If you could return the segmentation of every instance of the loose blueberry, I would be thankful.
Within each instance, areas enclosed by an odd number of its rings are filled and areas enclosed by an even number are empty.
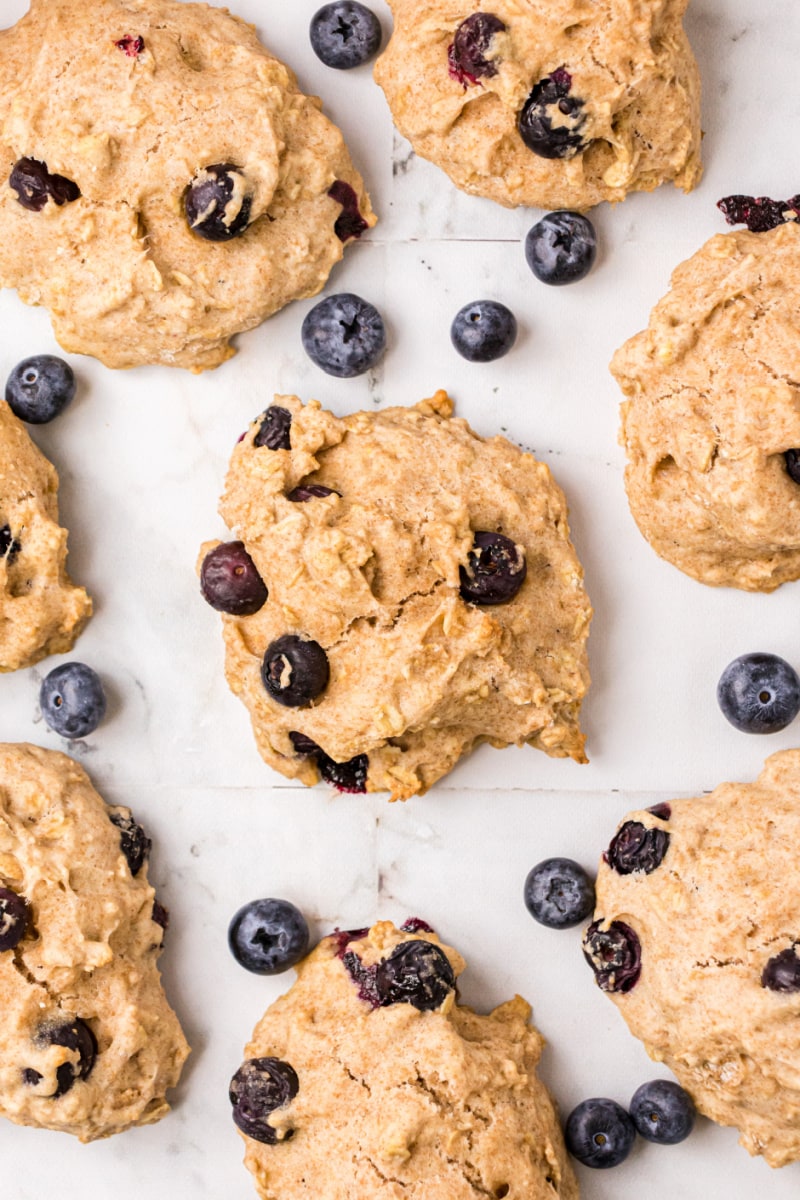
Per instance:
[[[601,990],[610,993],[627,993],[637,984],[641,973],[641,947],[638,936],[625,922],[614,921],[605,929],[601,928],[602,922],[597,920],[587,929],[583,943],[584,956],[595,974],[596,983]]]
[[[29,905],[25,899],[12,890],[4,887],[0,887],[0,953],[14,949],[24,937],[30,913]]]
[[[525,555],[511,539],[502,534],[486,531],[477,531],[474,536],[473,548],[469,551],[467,566],[460,566],[460,594],[466,602],[481,605],[495,605],[509,602],[516,596],[526,578],[527,566]]]
[[[569,1115],[565,1129],[565,1142],[569,1153],[585,1166],[597,1169],[615,1168],[627,1158],[636,1136],[636,1129],[628,1113],[615,1101],[604,1098],[593,1098],[582,1102]]]
[[[790,724],[800,711],[800,678],[791,665],[777,655],[757,652],[741,656],[730,663],[723,672],[717,687],[717,699],[723,715],[736,728],[744,732],[763,734],[778,732]]]
[[[642,1137],[651,1142],[667,1145],[677,1144],[686,1139],[692,1131],[696,1115],[695,1105],[690,1095],[674,1081],[659,1079],[641,1085],[634,1094],[629,1107],[630,1116],[637,1131]]]
[[[228,945],[236,961],[249,972],[265,975],[278,974],[292,967],[307,954],[309,943],[309,929],[303,914],[289,901],[268,898],[255,900],[241,907],[231,920],[228,931]]]
[[[264,1057],[245,1061],[236,1072],[230,1083],[229,1096],[233,1109],[232,1113],[235,1124],[246,1136],[266,1144],[275,1144],[278,1140],[277,1130],[267,1122],[271,1113],[289,1104],[299,1092],[299,1081],[296,1073],[290,1064],[275,1057]],[[292,1135],[288,1131],[284,1136],[284,1141]]]
[[[319,59],[328,67],[345,70],[362,65],[376,54],[380,46],[382,35],[381,25],[375,13],[365,6],[352,0],[337,0],[320,8],[311,19],[309,32],[312,48]]]
[[[531,270],[540,281],[550,285],[561,286],[576,282],[586,277],[594,264],[597,252],[596,232],[591,221],[581,214],[567,210],[560,210],[548,214],[533,226],[526,235],[525,248],[526,261]]]
[[[29,211],[40,212],[50,198],[58,206],[77,200],[81,195],[80,189],[74,182],[64,176],[49,173],[46,163],[24,156],[14,165],[9,178],[9,184],[17,193],[18,202]]]
[[[10,526],[7,524],[0,526],[0,558],[5,558],[9,564],[13,562],[17,556],[21,548],[19,541],[14,538]]]
[[[759,233],[768,231],[788,221],[800,221],[800,194],[786,201],[776,201],[766,197],[755,197],[743,195],[731,195],[720,200],[717,205],[729,225],[744,224],[752,232]]]
[[[27,423],[43,424],[52,420],[62,412],[73,399],[76,389],[76,380],[71,367],[61,358],[50,355],[40,355],[24,359],[15,366],[6,382],[5,399],[16,416]]]
[[[243,234],[249,223],[252,199],[247,181],[240,168],[230,162],[208,165],[198,171],[184,194],[184,206],[186,218],[191,230],[205,239],[214,242],[225,242]]]
[[[318,484],[308,484],[304,485],[299,485],[287,494],[287,499],[296,503],[304,503],[316,498],[323,498],[327,496],[335,494],[340,496],[341,494],[334,489]]]
[[[496,14],[477,12],[465,19],[456,30],[452,44],[448,47],[448,67],[450,76],[466,87],[479,84],[481,78],[494,77],[497,73],[496,61],[485,57],[495,35],[507,29],[505,24]]]
[[[509,352],[516,341],[518,329],[514,315],[504,304],[490,300],[479,300],[461,308],[453,319],[450,332],[451,342],[458,353],[468,361],[484,363],[497,360]]]
[[[101,679],[93,669],[81,662],[69,662],[54,669],[45,677],[41,685],[39,698],[42,714],[49,727],[60,736],[70,739],[86,737],[98,727],[106,712],[106,699]]]
[[[328,190],[328,195],[342,207],[342,211],[334,224],[334,234],[344,243],[352,239],[358,239],[369,227],[367,222],[360,213],[357,194],[352,186],[341,180],[337,180]]]
[[[139,36],[126,35],[115,41],[114,45],[127,56],[132,58],[136,58],[144,51],[145,45],[143,37]]]
[[[367,790],[367,779],[369,762],[367,754],[358,755],[343,763],[338,763],[324,753],[320,753],[317,758],[317,764],[324,781],[332,785],[340,792],[354,794],[364,794]]]
[[[268,591],[252,559],[241,541],[219,544],[206,555],[201,566],[200,577],[201,593],[208,604],[216,610],[237,616],[247,616],[259,611],[268,598]]]
[[[375,365],[383,353],[386,345],[386,333],[382,318],[374,306],[351,292],[328,296],[312,308],[303,321],[301,335],[303,347],[314,363],[328,374],[341,378],[349,378],[362,374]]]
[[[761,981],[763,987],[772,991],[783,993],[793,993],[800,992],[800,958],[797,953],[797,943],[769,960],[764,969]]]
[[[519,133],[526,146],[538,155],[547,159],[568,159],[583,151],[588,144],[582,139],[581,130],[585,122],[584,101],[570,95],[572,77],[564,68],[560,68],[535,85],[520,113],[518,124]]]
[[[326,653],[317,642],[294,635],[283,635],[270,644],[264,656],[261,673],[264,686],[271,698],[285,707],[306,707],[325,691],[329,681],[329,665]]]
[[[787,472],[792,480],[796,483],[800,484],[800,449],[788,449],[784,454],[784,459]]]
[[[559,929],[572,927],[586,920],[594,909],[595,897],[594,884],[584,869],[576,862],[569,859],[556,857],[542,861],[528,873],[524,887],[524,901],[528,910],[537,922],[550,928]]]
[[[133,818],[130,814],[126,816],[121,813],[109,812],[109,819],[120,831],[120,849],[128,864],[130,871],[133,876],[137,875],[149,858],[152,842],[143,829]]]
[[[455,986],[455,977],[451,964],[441,949],[432,943],[420,939],[399,944],[377,967],[376,986],[381,1006],[387,1006],[398,1003],[407,1003],[421,1011],[430,1011],[438,1009]]]
[[[56,1045],[78,1053],[78,1062],[67,1062],[58,1067],[56,1071],[57,1087],[51,1098],[59,1098],[68,1092],[76,1081],[86,1079],[92,1071],[98,1051],[96,1039],[90,1027],[80,1017],[70,1020],[47,1022],[39,1027],[33,1040],[35,1045],[40,1048]]]
[[[638,821],[627,821],[620,828],[612,840],[606,855],[606,860],[617,873],[624,875],[640,872],[650,874],[660,866],[667,852],[670,842],[670,835],[667,831],[654,827],[648,828]]]
[[[265,447],[271,450],[291,449],[290,432],[292,421],[292,416],[290,410],[274,405],[268,408],[263,417],[260,427],[253,440],[253,446],[258,447]]]

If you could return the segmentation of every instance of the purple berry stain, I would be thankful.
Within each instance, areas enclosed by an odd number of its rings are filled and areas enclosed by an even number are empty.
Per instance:
[[[448,74],[466,89],[470,86],[482,86],[481,79],[496,76],[497,67],[494,61],[486,58],[486,53],[496,33],[505,31],[506,25],[499,17],[490,13],[474,13],[460,24],[456,30],[453,41],[448,48]]]
[[[342,210],[334,225],[334,234],[344,243],[350,240],[360,238],[369,227],[367,222],[360,213],[357,194],[352,186],[342,180],[336,180],[328,191],[328,196],[341,206]]]

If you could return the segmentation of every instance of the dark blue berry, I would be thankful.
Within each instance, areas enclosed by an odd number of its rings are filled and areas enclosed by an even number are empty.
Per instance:
[[[797,953],[797,944],[779,953],[768,961],[762,974],[761,982],[763,987],[772,991],[783,993],[793,993],[800,992],[800,958]]]
[[[386,345],[386,333],[382,318],[374,306],[351,292],[326,297],[313,307],[303,321],[301,335],[303,347],[313,362],[328,374],[342,378],[349,378],[362,374],[375,365],[383,353]]]
[[[0,953],[10,950],[16,947],[24,937],[30,913],[29,905],[25,899],[12,890],[4,887],[0,887]]]
[[[494,77],[497,73],[496,61],[485,57],[496,34],[507,29],[505,24],[496,14],[477,12],[468,17],[457,27],[452,44],[448,47],[448,66],[450,75],[465,87],[478,84],[481,78]]]
[[[465,601],[479,605],[493,605],[507,603],[515,597],[526,578],[527,566],[525,555],[511,539],[502,534],[486,531],[477,531],[474,535],[473,548],[469,551],[467,566],[460,566],[460,594]]]
[[[169,926],[169,910],[158,901],[158,899],[154,899],[151,918],[154,923],[160,926],[163,931],[167,930]]]
[[[422,1012],[438,1009],[455,986],[455,977],[451,964],[441,949],[432,943],[420,939],[398,944],[388,957],[378,964],[375,984],[381,1007],[406,1002]]]
[[[638,821],[627,821],[620,828],[612,840],[605,857],[610,866],[619,874],[626,875],[638,872],[650,874],[660,866],[667,852],[670,842],[670,834],[665,830],[655,827],[648,828]]]
[[[312,47],[316,55],[326,66],[337,69],[350,69],[361,65],[373,57],[381,46],[382,30],[378,17],[370,9],[354,0],[336,0],[319,9],[311,19],[309,34]]]
[[[587,929],[583,942],[584,955],[595,975],[596,983],[601,990],[610,993],[626,993],[632,990],[640,978],[641,970],[641,946],[638,937],[633,929],[622,921],[613,921],[604,929],[601,921],[596,921]]]
[[[518,130],[523,141],[534,153],[547,159],[568,159],[583,151],[587,144],[580,133],[585,121],[584,101],[570,95],[572,77],[564,68],[560,68],[536,84],[522,109],[518,121]]]
[[[401,932],[414,933],[424,932],[431,933],[435,932],[433,927],[422,918],[414,917],[408,917],[400,927]]]
[[[777,655],[757,652],[744,655],[732,661],[724,670],[717,686],[717,699],[722,713],[732,725],[743,732],[766,734],[777,732],[789,725],[800,711],[800,678],[791,665]]]
[[[326,193],[341,206],[342,210],[334,225],[334,233],[343,243],[353,239],[358,239],[369,227],[367,221],[361,216],[356,192],[351,185],[341,180],[336,180]]]
[[[366,793],[369,761],[367,754],[358,755],[347,761],[340,763],[331,758],[311,739],[302,733],[290,731],[289,736],[296,753],[304,757],[314,757],[323,780],[343,792],[354,794]]]
[[[354,951],[346,951],[342,956],[342,963],[352,981],[358,989],[359,998],[370,1005],[374,1009],[381,1005],[381,998],[377,990],[376,976],[378,968],[377,964],[366,966]]]
[[[76,380],[71,367],[61,358],[50,355],[41,355],[27,358],[16,365],[6,381],[5,399],[16,416],[27,423],[44,424],[58,416],[73,399],[76,389]]]
[[[306,735],[296,731],[290,731],[288,735],[295,751],[298,756],[306,757],[322,753],[321,749],[311,738]]]
[[[595,900],[594,884],[584,869],[576,861],[557,857],[542,861],[528,873],[524,887],[524,899],[527,909],[537,922],[548,927],[557,929],[568,928],[583,922],[593,911]]]
[[[569,1153],[585,1166],[597,1169],[605,1169],[618,1166],[627,1158],[636,1137],[636,1129],[628,1113],[615,1101],[604,1098],[592,1098],[582,1102],[569,1114],[565,1129],[565,1141]]]
[[[793,449],[786,450],[784,456],[786,470],[793,482],[800,484],[800,449]]]
[[[450,332],[451,342],[458,353],[468,361],[484,363],[496,360],[508,353],[515,343],[517,335],[517,322],[512,312],[503,304],[489,300],[479,300],[461,308],[453,319]]]
[[[222,543],[212,549],[203,560],[200,573],[200,586],[203,597],[214,609],[236,616],[252,615],[260,609],[268,598],[268,591],[252,559],[240,540],[228,543]]]
[[[330,495],[341,495],[340,493],[331,488],[321,485],[313,484],[300,485],[290,491],[287,495],[288,500],[295,503],[304,503],[316,498],[323,498]]]
[[[253,440],[253,446],[258,447],[265,447],[272,450],[291,449],[290,432],[292,421],[292,416],[290,410],[274,405],[268,408],[264,414],[258,431]]]
[[[729,225],[745,224],[749,231],[757,233],[766,232],[788,221],[800,221],[800,194],[784,202],[773,200],[767,197],[755,197],[743,195],[731,195],[720,200],[717,205]]]
[[[286,707],[305,707],[313,702],[326,689],[329,679],[329,665],[326,653],[317,642],[294,635],[283,635],[270,644],[264,656],[262,667],[262,679],[265,688],[273,700]]]
[[[110,812],[109,819],[120,831],[120,849],[127,862],[132,875],[136,876],[149,858],[152,842],[143,829],[134,819],[130,813]]]
[[[82,738],[92,733],[102,721],[106,711],[106,699],[101,679],[91,667],[79,662],[69,662],[54,669],[46,676],[41,685],[39,699],[43,716],[48,726],[61,736],[69,739]]]
[[[232,1114],[235,1124],[246,1136],[266,1144],[275,1144],[278,1140],[277,1131],[268,1122],[269,1114],[285,1106],[299,1093],[299,1081],[296,1073],[289,1063],[274,1057],[264,1057],[245,1061],[232,1078],[229,1090],[229,1098],[233,1108]],[[283,1140],[287,1140],[291,1135],[290,1131],[283,1135]]]
[[[526,235],[525,254],[527,263],[534,275],[543,283],[560,286],[579,281],[587,276],[595,262],[597,251],[596,233],[592,222],[581,214],[567,210],[560,210],[548,214],[533,226]]]
[[[34,1044],[39,1048],[56,1045],[77,1053],[77,1061],[67,1061],[56,1069],[57,1087],[51,1098],[59,1098],[68,1092],[76,1081],[86,1079],[92,1071],[96,1058],[98,1049],[95,1037],[89,1026],[80,1017],[69,1020],[61,1020],[46,1022],[40,1026],[34,1037]]]
[[[10,525],[6,524],[0,527],[0,558],[5,558],[9,564],[13,562],[17,556],[21,548],[19,541],[13,537]]]
[[[184,193],[184,206],[186,219],[192,231],[207,240],[215,242],[225,242],[243,234],[249,223],[252,200],[248,183],[241,170],[234,163],[226,162],[206,166],[198,171]]]
[[[674,1081],[660,1079],[643,1084],[633,1095],[629,1108],[630,1116],[638,1133],[648,1141],[666,1145],[676,1144],[687,1138],[692,1131],[696,1115],[695,1105],[690,1095]]]
[[[50,198],[58,206],[77,200],[81,195],[80,189],[73,181],[63,176],[49,172],[46,163],[29,157],[23,157],[14,165],[9,178],[10,187],[17,192],[18,202],[29,211],[40,212]]]
[[[228,931],[228,942],[231,952],[238,963],[247,970],[262,975],[278,974],[292,967],[307,954],[309,943],[309,931],[307,923],[301,912],[291,903],[285,900],[266,898],[252,901],[239,909],[231,921]]]

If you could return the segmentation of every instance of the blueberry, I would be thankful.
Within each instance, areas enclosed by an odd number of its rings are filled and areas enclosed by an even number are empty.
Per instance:
[[[184,207],[186,219],[192,231],[207,240],[215,242],[225,242],[243,234],[249,223],[252,199],[247,181],[240,168],[229,162],[208,165],[198,170],[184,193]]]
[[[268,407],[263,416],[260,427],[253,440],[253,446],[258,447],[265,447],[272,450],[291,449],[290,432],[292,421],[291,411],[276,405]]]
[[[75,377],[71,367],[61,358],[50,355],[40,355],[24,359],[15,366],[6,382],[5,399],[16,416],[27,423],[43,424],[52,420],[64,410],[74,397],[76,389]]]
[[[592,1098],[582,1102],[569,1114],[565,1129],[565,1142],[569,1153],[585,1166],[597,1169],[608,1169],[619,1165],[627,1158],[636,1136],[636,1129],[628,1113],[615,1101],[604,1098]]]
[[[382,35],[381,25],[375,13],[365,6],[352,0],[337,0],[320,8],[311,19],[309,34],[312,48],[317,56],[326,66],[336,69],[349,69],[362,65],[376,54],[380,46]]]
[[[270,644],[264,656],[261,673],[264,686],[271,698],[285,707],[306,707],[325,691],[329,681],[329,667],[327,655],[321,646],[315,641],[294,635],[283,635]]]
[[[641,973],[641,946],[638,937],[633,929],[622,921],[612,921],[606,930],[602,928],[603,921],[596,921],[587,929],[583,942],[584,956],[594,972],[597,985],[603,991],[610,993],[618,992],[623,994],[631,991],[638,981]]]
[[[109,812],[109,819],[120,831],[120,849],[127,862],[132,875],[136,876],[148,860],[153,841],[148,837],[143,829],[134,819],[130,813]]]
[[[158,901],[158,899],[154,899],[151,918],[154,923],[160,926],[165,933],[169,926],[169,910]]]
[[[791,947],[784,950],[769,960],[766,965],[762,974],[761,982],[763,987],[772,991],[783,993],[793,993],[800,992],[800,958],[797,953],[797,942]]]
[[[477,531],[474,535],[473,548],[469,551],[467,567],[460,566],[460,595],[466,602],[481,605],[494,605],[508,602],[516,596],[526,578],[527,566],[525,555],[511,539],[502,534],[486,531]]]
[[[30,913],[30,909],[26,900],[11,889],[0,887],[0,953],[14,949],[24,937]]]
[[[247,970],[262,975],[278,974],[292,967],[307,954],[309,943],[309,930],[305,919],[300,911],[288,901],[268,898],[253,901],[240,908],[231,920],[228,931],[228,942],[231,952],[238,963]]]
[[[101,679],[91,667],[79,662],[69,662],[50,671],[41,684],[39,699],[43,717],[52,730],[65,738],[72,739],[85,737],[93,732],[101,722],[106,712],[106,699]]]
[[[784,454],[784,458],[786,470],[793,482],[800,484],[800,449],[788,449]]]
[[[638,872],[650,874],[660,866],[667,852],[670,842],[670,834],[665,830],[655,827],[648,828],[638,821],[627,821],[620,828],[612,840],[605,857],[610,866],[619,874],[626,875]]]
[[[486,58],[486,54],[496,34],[507,29],[505,24],[496,14],[477,12],[468,17],[457,27],[452,44],[448,47],[448,66],[450,75],[465,87],[478,84],[481,78],[493,77],[498,73],[495,61]]]
[[[584,921],[593,911],[595,900],[594,884],[584,869],[576,861],[557,857],[542,861],[528,873],[524,887],[524,899],[527,909],[537,922],[548,927],[558,929],[571,927]]]
[[[268,598],[268,591],[252,559],[241,541],[219,544],[206,555],[201,566],[200,577],[201,593],[209,605],[218,611],[238,616],[252,615],[260,609]]]
[[[58,206],[77,200],[81,195],[80,189],[74,182],[64,176],[49,173],[46,163],[29,157],[23,157],[14,165],[9,178],[10,187],[17,192],[18,202],[29,211],[40,212],[50,198]]]
[[[517,322],[512,312],[503,304],[489,300],[478,300],[461,308],[453,319],[450,332],[451,342],[458,353],[468,361],[484,363],[496,360],[508,353],[515,343],[517,335]]]
[[[439,1008],[455,986],[455,977],[451,964],[441,949],[432,943],[422,940],[414,940],[398,944],[388,957],[377,964],[376,987],[381,1006],[387,1006],[398,1003],[407,1003],[421,1011],[431,1011]]]
[[[310,738],[306,735],[296,731],[290,731],[288,735],[295,751],[298,756],[306,757],[323,753],[318,745]]]
[[[144,38],[139,35],[126,35],[114,42],[115,46],[127,56],[131,58],[136,58],[143,53],[145,46]]]
[[[341,763],[335,761],[324,753],[320,753],[317,758],[317,764],[324,781],[332,785],[341,792],[355,794],[364,794],[367,790],[367,780],[369,760],[366,754],[357,755],[345,762]]]
[[[0,526],[0,558],[5,558],[8,564],[12,563],[16,558],[21,548],[20,542],[14,538],[10,526],[7,524]]]
[[[585,121],[584,101],[571,95],[572,76],[562,67],[538,82],[532,90],[520,113],[518,121],[518,129],[523,142],[536,154],[547,159],[568,159],[583,151],[587,144],[580,133]]]
[[[676,1144],[688,1137],[693,1128],[696,1115],[695,1105],[690,1095],[674,1081],[659,1079],[644,1084],[636,1090],[629,1105],[629,1113],[637,1132],[648,1141],[666,1145]]]
[[[245,1061],[232,1078],[229,1090],[229,1098],[233,1108],[233,1119],[238,1128],[248,1137],[266,1144],[275,1144],[278,1140],[277,1131],[266,1120],[272,1112],[287,1105],[299,1092],[299,1081],[296,1073],[290,1064],[275,1057],[264,1057]],[[284,1136],[284,1140],[291,1136],[290,1130]]]
[[[527,263],[534,275],[543,283],[560,286],[579,281],[588,275],[596,259],[597,247],[596,233],[592,222],[581,214],[567,210],[560,210],[548,214],[533,226],[526,235],[525,254]]]
[[[425,932],[434,933],[433,927],[422,918],[414,917],[408,917],[400,927],[401,932],[414,933]]]
[[[759,233],[768,231],[788,221],[800,221],[800,194],[786,201],[776,201],[766,197],[755,197],[743,195],[731,195],[720,200],[717,205],[729,225],[744,224],[752,232]]]
[[[78,1053],[77,1061],[67,1061],[56,1069],[57,1087],[51,1098],[59,1098],[68,1092],[77,1080],[83,1080],[88,1077],[94,1066],[98,1050],[96,1039],[90,1027],[80,1017],[69,1020],[59,1020],[45,1023],[39,1027],[34,1037],[34,1044],[39,1048],[56,1045]]]
[[[367,221],[361,216],[356,193],[352,186],[341,180],[336,180],[326,193],[341,206],[342,210],[334,225],[334,233],[343,243],[353,239],[358,239],[369,227]]]
[[[367,967],[354,951],[346,951],[342,956],[342,963],[352,981],[358,989],[358,998],[369,1004],[374,1009],[380,1007],[382,1002],[377,990],[377,984],[376,980],[378,967],[376,963]]]
[[[763,734],[778,732],[790,724],[800,711],[800,676],[785,660],[774,654],[757,652],[741,656],[730,663],[721,675],[717,688],[717,699],[722,713],[733,726],[743,732]]]
[[[304,503],[316,498],[322,498],[334,494],[339,496],[342,494],[332,489],[320,484],[313,484],[300,485],[290,491],[287,495],[287,499],[295,503]]]
[[[303,321],[301,333],[303,347],[313,362],[328,374],[341,378],[349,378],[362,374],[375,365],[383,353],[386,345],[386,335],[383,320],[374,306],[353,293],[342,293],[327,297],[314,306]]]

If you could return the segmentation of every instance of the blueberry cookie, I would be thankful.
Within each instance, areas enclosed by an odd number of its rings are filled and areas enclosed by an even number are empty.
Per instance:
[[[577,715],[589,681],[585,647],[591,614],[580,564],[570,541],[565,500],[546,467],[499,436],[484,442],[461,420],[450,419],[454,406],[445,391],[416,406],[357,413],[340,419],[313,403],[282,395],[250,428],[233,451],[220,511],[238,540],[202,548],[201,585],[207,600],[223,611],[227,681],[248,707],[260,753],[277,771],[311,785],[321,778],[344,791],[390,791],[394,799],[424,791],[480,741],[499,747],[527,742],[554,756],[586,761]]]
[[[776,1167],[800,1159],[800,874],[797,869],[797,846],[800,839],[800,750],[772,755],[755,784],[722,783],[710,794],[630,814],[614,835],[598,872],[596,916],[585,937],[584,949],[600,987],[611,995],[633,1034],[642,1040],[651,1058],[667,1064],[704,1114],[722,1124],[738,1127],[746,1149]]]
[[[797,334],[797,279],[800,274],[800,225],[789,222],[762,234],[745,231],[717,235],[673,273],[671,290],[652,312],[648,328],[628,341],[614,356],[611,368],[627,398],[622,407],[621,439],[627,454],[626,484],[631,511],[641,531],[659,555],[702,583],[766,592],[800,576],[800,349]]]
[[[294,75],[259,43],[254,29],[221,8],[172,0],[96,0],[83,4],[33,0],[28,15],[0,35],[0,168],[7,185],[0,189],[0,285],[17,288],[23,301],[48,307],[57,338],[66,349],[91,354],[113,368],[156,362],[197,371],[216,366],[232,355],[231,335],[252,328],[291,300],[319,292],[346,245],[374,223],[369,201],[338,129],[321,114],[319,101],[300,92]]]
[[[519,995],[484,1017],[457,1003],[456,980],[466,964],[458,953],[441,942],[425,923],[415,919],[398,930],[389,922],[328,937],[297,967],[298,981],[262,1017],[230,1086],[233,1117],[246,1142],[245,1160],[263,1200],[375,1200],[398,1196],[444,1200],[474,1200],[475,1195],[521,1200],[577,1200],[578,1188],[567,1158],[554,1104],[536,1074],[544,1040],[529,1023],[531,1008]]]
[[[585,209],[603,200],[620,201],[631,191],[650,190],[669,180],[689,192],[701,176],[698,69],[681,22],[688,0],[592,0],[533,0],[524,4],[501,0],[479,7],[461,0],[390,0],[395,19],[394,35],[374,69],[397,126],[418,154],[441,167],[462,190],[509,205]]]
[[[71,1133],[86,1142],[161,1119],[169,1109],[164,1092],[177,1083],[188,1049],[179,1025],[162,991],[157,964],[168,916],[147,880],[148,838],[125,807],[107,807],[81,768],[67,756],[28,745],[1,745],[0,750],[0,960],[0,1114],[17,1123]]]
[[[50,654],[68,652],[91,614],[92,604],[85,590],[73,585],[66,572],[67,532],[58,525],[58,476],[53,466],[33,444],[23,423],[16,418],[4,401],[0,400],[0,671],[9,671],[30,665]]]

